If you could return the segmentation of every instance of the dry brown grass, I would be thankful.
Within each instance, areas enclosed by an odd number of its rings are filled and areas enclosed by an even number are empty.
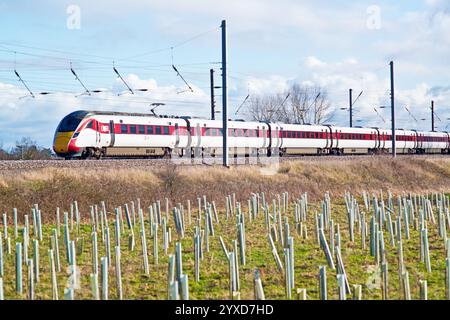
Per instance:
[[[6,170],[0,172],[0,211],[9,211],[16,207],[23,212],[28,212],[32,203],[39,203],[44,212],[54,211],[57,205],[67,211],[69,202],[77,199],[82,209],[87,210],[87,206],[105,200],[109,206],[120,205],[137,198],[147,202],[167,197],[176,202],[195,200],[197,196],[205,195],[210,199],[222,203],[225,196],[234,192],[239,200],[247,199],[251,192],[265,192],[269,195],[287,191],[295,195],[307,191],[312,199],[321,198],[326,190],[334,196],[341,196],[346,190],[359,192],[363,190],[373,191],[390,189],[394,193],[450,190],[450,159],[442,158],[400,158],[395,161],[388,157],[332,159],[292,161],[284,162],[276,169],[261,168],[256,166],[247,167],[241,166],[228,169],[220,167],[177,167],[170,164],[155,168],[48,168],[28,170],[23,172],[10,172]]]

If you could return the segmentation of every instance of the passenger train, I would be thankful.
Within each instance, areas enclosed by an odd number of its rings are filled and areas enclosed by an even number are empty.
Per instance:
[[[111,157],[138,157],[142,158],[196,156],[219,156],[222,152],[222,121],[218,121],[187,117],[154,116],[149,114],[95,111],[76,111],[63,118],[56,129],[53,145],[54,152],[59,156],[67,159],[76,158],[80,159]],[[261,122],[234,121],[230,120],[228,124],[229,157],[246,156],[264,156],[313,155],[382,154],[392,151],[391,130],[378,128],[342,127],[327,125],[307,125]],[[408,154],[441,153],[450,153],[450,135],[446,132],[429,132],[399,129],[395,132],[397,153]]]

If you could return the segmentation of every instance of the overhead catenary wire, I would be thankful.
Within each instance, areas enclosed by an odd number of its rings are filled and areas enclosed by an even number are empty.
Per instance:
[[[374,108],[374,110],[378,116],[382,119],[382,120],[386,125],[386,121],[384,117],[380,114],[376,108]]]
[[[37,63],[29,63],[26,72],[27,74],[29,69],[35,76],[44,74],[44,77],[36,77],[42,81],[42,89],[50,89],[47,87],[43,87],[45,83],[50,85],[50,81],[45,82],[53,73],[57,79],[58,71],[68,69],[62,65],[70,60],[76,67],[72,68],[77,71],[76,78],[80,75],[83,79],[88,81],[88,84],[83,85],[84,89],[90,92],[103,92],[107,91],[106,89],[98,90],[88,90],[88,88],[95,87],[89,80],[94,73],[96,78],[101,78],[108,79],[110,71],[112,57],[106,57],[94,55],[78,53],[60,50],[45,49],[29,46],[17,45],[0,42],[0,47],[6,49],[0,51],[11,52],[18,49],[13,46],[24,48],[24,50],[17,50],[18,55],[25,55],[43,59]],[[139,70],[139,76],[141,76],[143,70],[148,71],[148,74],[152,74],[153,69],[159,73],[167,73],[167,79],[170,79],[170,72],[174,72],[170,69],[174,69],[189,89],[178,93],[189,91],[193,92],[193,87],[191,81],[195,83],[194,88],[204,88],[196,85],[200,81],[193,81],[196,74],[198,79],[206,78],[208,73],[198,72],[191,72],[179,66],[189,66],[193,69],[197,68],[201,69],[203,65],[207,65],[215,62],[202,62],[187,64],[178,64],[173,63],[173,49],[183,45],[219,28],[213,29],[199,34],[179,43],[163,48],[165,51],[172,50],[172,64],[151,64],[147,61],[141,61],[133,60],[137,55],[128,58],[116,59],[121,62],[120,66],[114,66],[118,72],[119,69],[122,75],[126,75],[126,71],[133,70]],[[376,90],[368,90],[364,87],[364,92],[368,92],[364,96],[372,96],[381,99],[381,93],[378,95]],[[41,86],[35,86],[34,83],[39,83],[39,81],[34,82],[29,80],[28,74],[24,79],[30,84],[34,92]],[[65,80],[63,75],[61,75],[61,81],[59,87],[72,88],[72,85],[64,83]],[[64,90],[58,90],[58,82],[54,82],[51,90],[53,94]],[[42,54],[36,54],[25,49],[37,49],[45,52]],[[242,72],[233,72],[236,74],[247,77],[252,76]],[[134,91],[131,85],[124,83],[128,89],[128,93]],[[66,58],[51,53],[47,54],[47,52],[66,54]],[[19,61],[20,66],[25,66],[29,61]],[[248,80],[241,77],[230,76],[230,78],[234,78],[238,80]],[[79,70],[86,70],[92,72],[87,75]],[[145,52],[142,57],[150,55],[149,52]],[[376,71],[386,68],[385,64]],[[37,71],[38,68],[42,69],[45,72]],[[48,71],[46,79],[45,71]],[[71,79],[68,76],[67,83]],[[82,56],[90,58],[79,58]],[[204,84],[208,83],[205,79]],[[180,74],[181,69],[183,76]],[[346,94],[342,93],[342,97]],[[341,93],[334,93],[337,95]],[[333,92],[331,89],[329,92]]]
[[[177,68],[173,65],[172,66],[172,67],[177,74],[183,81],[186,85],[188,87],[188,91],[192,92],[194,92],[194,90],[193,89],[185,79],[180,73]],[[182,91],[178,92],[178,93],[182,93],[187,91],[187,90]]]
[[[74,70],[72,66],[72,62],[70,62],[70,70],[75,77],[75,78],[82,86],[85,90],[85,94],[86,93],[89,95],[91,95],[91,92],[89,90],[80,79],[77,74]]]
[[[31,97],[35,98],[35,95],[34,94],[30,89],[22,78],[16,70],[14,70],[15,75],[17,76],[19,80],[24,86],[28,91]]]
[[[250,94],[248,94],[245,98],[243,102],[241,104],[237,109],[235,113],[235,115],[237,115],[241,109],[243,107],[250,97]]]
[[[185,40],[176,44],[166,47],[149,51],[139,54],[136,55],[123,58],[116,60],[128,60],[137,58],[150,55],[152,54],[170,50],[172,50],[175,48],[180,47],[186,44],[206,35],[215,31],[219,31],[219,27],[217,27],[204,32],[203,32]]]
[[[113,70],[117,75],[120,80],[124,83],[130,93],[134,95],[135,94],[133,89],[127,83],[119,72],[114,65],[114,62],[113,65]],[[138,91],[145,92],[149,90],[145,88],[144,88],[142,89],[136,89],[136,91]],[[121,95],[120,93],[117,95]]]
[[[416,122],[418,122],[417,118],[412,114],[408,107],[404,106],[406,107],[404,107],[405,109],[408,113],[414,120]]]

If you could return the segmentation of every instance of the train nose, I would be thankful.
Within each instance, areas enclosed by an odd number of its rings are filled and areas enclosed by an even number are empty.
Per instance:
[[[73,132],[58,132],[55,137],[54,142],[53,148],[56,154],[65,154],[69,153],[70,150],[69,145],[71,139],[73,135]]]

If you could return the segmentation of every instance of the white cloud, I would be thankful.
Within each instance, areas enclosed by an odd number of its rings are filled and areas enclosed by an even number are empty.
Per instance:
[[[323,62],[317,58],[313,56],[308,56],[310,57],[307,57],[305,62],[305,66],[312,69],[313,68],[322,68],[327,67],[327,64]]]
[[[249,77],[246,82],[247,82],[249,86],[249,90],[252,95],[259,95],[270,94],[283,93],[288,89],[289,85],[289,79],[281,76],[274,75],[267,78],[259,78]]]
[[[388,60],[394,59],[396,63],[397,102],[399,122],[415,125],[402,106],[408,105],[418,118],[429,117],[429,101],[436,100],[437,112],[443,120],[450,116],[443,107],[450,98],[448,79],[450,48],[450,2],[445,0],[424,0],[425,9],[408,10],[408,6],[380,0],[382,27],[379,31],[368,30],[366,26],[368,0],[350,4],[320,0],[312,2],[293,0],[238,0],[222,1],[186,0],[159,0],[95,1],[79,0],[83,22],[82,30],[95,39],[103,39],[104,35],[97,30],[91,34],[85,23],[90,20],[91,25],[104,23],[105,31],[117,25],[117,17],[132,17],[137,14],[148,14],[149,44],[155,38],[166,38],[168,46],[217,26],[223,17],[229,21],[230,54],[234,57],[230,61],[232,69],[249,74],[245,67],[254,64],[255,73],[262,74],[270,67],[269,75],[230,79],[230,93],[234,105],[243,99],[249,90],[251,94],[273,93],[282,92],[294,81],[308,85],[318,84],[328,89],[334,107],[348,106],[348,89],[352,87],[357,95],[363,89],[364,93],[355,108],[359,112],[356,117],[367,120],[366,125],[382,125],[374,112],[372,107],[389,104]],[[8,144],[26,133],[46,145],[50,144],[53,129],[62,116],[75,109],[88,109],[148,111],[150,102],[168,102],[161,112],[207,116],[209,108],[209,92],[205,83],[199,84],[192,78],[194,93],[177,93],[186,89],[182,81],[174,77],[163,85],[159,74],[144,77],[144,71],[132,69],[136,72],[123,75],[132,88],[149,88],[149,93],[124,94],[120,97],[105,92],[92,97],[83,96],[76,98],[68,94],[51,95],[46,97],[17,99],[28,93],[21,87],[0,83],[0,100],[2,133],[0,138]],[[208,44],[213,38],[219,41],[218,33],[201,39],[191,49],[176,51],[176,59],[200,59],[201,53],[197,46],[200,41]],[[124,92],[127,87],[117,78],[113,83],[99,83],[114,93]],[[133,19],[123,19],[123,25],[147,34],[141,24],[133,26]],[[43,0],[37,4],[26,5],[42,7],[44,3],[51,8],[65,6],[50,0]],[[341,124],[347,124],[348,114],[340,110],[335,120]],[[27,62],[57,66],[58,61],[32,61]],[[108,38],[112,41],[126,38],[113,34]],[[288,68],[299,64],[300,60],[302,69]],[[153,49],[145,44],[142,52]],[[384,110],[385,117],[389,120],[389,110]],[[285,72],[276,72],[277,67],[284,68]],[[12,63],[2,65],[0,60],[0,66],[9,68]],[[88,74],[86,82],[94,76]],[[417,125],[425,127],[425,122]],[[212,50],[220,45],[216,43]]]
[[[151,102],[162,102],[167,104],[156,111],[162,114],[169,114],[208,115],[209,107],[209,96],[199,87],[192,85],[194,92],[186,92],[180,93],[180,88],[176,86],[161,86],[153,79],[140,79],[136,74],[128,74],[124,78],[132,88],[146,88],[150,90],[146,93],[126,94],[117,97],[117,92],[126,93],[123,83],[115,81],[109,91],[88,96],[84,95],[76,97],[72,94],[60,93],[44,96],[38,96],[34,99],[29,96],[27,91],[19,87],[10,84],[0,83],[0,106],[2,113],[0,120],[1,133],[0,140],[6,148],[12,147],[17,140],[24,136],[29,136],[45,147],[51,147],[54,132],[60,120],[66,115],[75,110],[102,110],[140,112],[149,112]]]
[[[338,62],[327,62],[312,55],[304,60],[304,67],[309,72],[307,77],[290,79],[279,76],[259,79],[251,79],[255,93],[282,93],[291,83],[296,82],[308,86],[318,85],[328,89],[329,97],[335,112],[333,122],[339,125],[348,125],[349,112],[339,109],[348,107],[348,89],[353,88],[353,100],[363,91],[362,95],[354,106],[354,125],[385,127],[390,127],[390,108],[379,108],[383,106],[390,107],[390,90],[389,69],[387,65],[366,66],[351,57]],[[448,123],[445,119],[450,118],[450,110],[444,107],[450,99],[450,86],[444,87],[434,87],[426,83],[420,83],[411,89],[396,88],[396,119],[398,126],[407,129],[417,129],[430,130],[430,106],[431,100],[435,100],[436,112],[442,121],[436,120],[437,130],[444,130]],[[376,108],[386,122],[383,122],[373,109]],[[409,114],[406,107],[418,121],[416,122]],[[356,120],[363,120],[361,123]]]

